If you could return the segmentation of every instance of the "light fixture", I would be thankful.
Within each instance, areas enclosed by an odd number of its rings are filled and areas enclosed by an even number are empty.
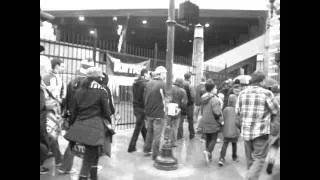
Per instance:
[[[113,21],[117,21],[117,17],[115,15],[113,18]]]
[[[147,24],[147,20],[143,20],[142,23],[143,24]]]
[[[210,25],[211,24],[207,23],[205,25],[206,28],[210,27]]]
[[[192,43],[192,40],[189,40],[189,43]]]
[[[78,20],[79,18],[79,21],[84,21],[85,20],[84,16],[79,16]]]
[[[93,34],[91,35],[95,34],[95,31],[94,30],[90,30],[90,34]]]

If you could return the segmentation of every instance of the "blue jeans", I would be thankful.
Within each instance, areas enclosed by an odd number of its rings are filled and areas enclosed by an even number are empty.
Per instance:
[[[267,155],[269,142],[268,139],[269,139],[269,135],[263,135],[261,136],[256,138],[252,140],[247,141],[244,141],[245,148],[245,152],[247,163],[248,172],[247,173],[247,180],[258,180],[261,172],[263,169],[265,163],[265,159]]]
[[[152,152],[153,158],[157,157],[158,153],[159,153],[160,139],[162,130],[164,126],[164,119],[162,118],[158,118],[146,117],[147,121],[147,135],[144,147],[144,151],[145,153],[150,152],[152,148]]]

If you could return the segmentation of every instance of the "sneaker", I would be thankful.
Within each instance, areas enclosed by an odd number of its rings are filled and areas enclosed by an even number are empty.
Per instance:
[[[51,171],[49,169],[44,167],[40,167],[40,175],[43,175],[48,173]]]
[[[205,151],[203,151],[203,154],[205,159],[206,165],[208,165],[210,160],[209,159],[209,152]]]
[[[152,152],[144,152],[144,156],[148,156],[152,155]]]
[[[136,147],[129,147],[128,149],[128,153],[135,152],[136,151]]]
[[[66,171],[59,169],[57,169],[58,173],[62,175],[70,174],[74,174],[78,172],[74,169],[69,170],[71,171]]]
[[[224,166],[224,164],[225,160],[221,158],[220,159],[218,163],[220,167]]]

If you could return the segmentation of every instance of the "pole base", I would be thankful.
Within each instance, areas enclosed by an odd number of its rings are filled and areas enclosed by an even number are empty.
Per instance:
[[[162,155],[157,156],[154,163],[154,167],[161,170],[169,171],[178,169],[178,162],[176,158],[172,156],[172,150],[171,148],[165,149],[163,149],[163,153],[160,154]]]
[[[158,156],[155,161],[153,165],[156,168],[160,170],[170,171],[178,169],[178,167],[177,160],[174,158],[170,159],[172,158],[163,158],[159,156]]]

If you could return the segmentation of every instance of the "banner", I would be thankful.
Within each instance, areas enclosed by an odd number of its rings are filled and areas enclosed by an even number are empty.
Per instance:
[[[150,59],[142,61],[141,60],[139,61],[138,62],[133,60],[128,62],[128,60],[123,60],[119,58],[117,58],[113,56],[109,53],[107,53],[107,73],[109,74],[125,76],[129,76],[131,77],[139,75],[141,70],[144,68],[146,68],[148,69],[150,65]]]

